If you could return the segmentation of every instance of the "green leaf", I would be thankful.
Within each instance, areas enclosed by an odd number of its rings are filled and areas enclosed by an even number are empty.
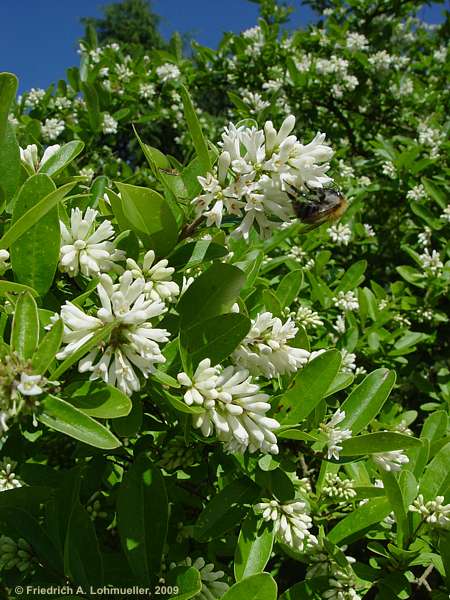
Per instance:
[[[130,567],[136,579],[136,583],[147,585],[154,583],[160,570],[162,556],[167,533],[169,514],[168,500],[163,475],[149,460],[145,455],[141,454],[125,475],[118,493],[117,509],[118,517],[118,528],[122,545]]]
[[[331,396],[341,390],[346,388],[352,384],[354,380],[354,375],[351,373],[338,372],[338,373],[334,379],[331,383],[326,393],[325,397]]]
[[[11,294],[19,294],[24,292],[28,292],[34,297],[38,296],[37,292],[32,288],[28,286],[4,280],[0,280],[0,296],[3,296]]]
[[[32,358],[33,371],[38,374],[43,374],[51,365],[60,347],[62,340],[64,327],[61,319],[58,319],[52,326],[50,330],[48,331],[40,342],[38,347]]]
[[[11,246],[11,264],[16,277],[19,282],[33,287],[42,296],[50,289],[59,260],[60,250],[60,227],[58,213],[58,208],[55,206],[27,230],[27,235],[23,236]],[[34,175],[27,180],[20,190],[15,202],[12,219],[13,225],[31,209],[36,206],[37,202],[55,191],[55,185],[47,175]]]
[[[232,482],[212,498],[198,518],[195,528],[194,533],[196,539],[202,543],[221,536],[226,532],[237,525],[248,511],[248,504],[253,502],[258,496],[260,492],[260,488],[248,478],[244,477]]]
[[[170,255],[168,258],[170,265],[180,270],[190,269],[191,268],[208,261],[223,257],[229,254],[228,249],[221,245],[210,241],[211,240],[201,240],[197,241],[192,241],[177,247]]]
[[[263,571],[271,555],[274,539],[273,527],[266,523],[259,524],[259,520],[253,513],[249,513],[242,525],[237,544],[234,557],[234,571],[236,582],[245,578]]]
[[[11,335],[11,350],[19,355],[23,359],[30,359],[33,355],[38,345],[39,333],[39,320],[36,302],[33,297],[29,292],[24,292],[19,297],[17,301],[14,313]]]
[[[98,418],[115,418],[127,416],[131,412],[132,404],[130,398],[114,387],[106,384],[104,382],[86,381],[79,382],[75,381],[65,388],[65,393],[69,396],[67,401],[87,415]]]
[[[40,402],[44,412],[38,415],[38,420],[52,429],[59,431],[91,446],[107,450],[116,448],[121,445],[119,440],[105,427],[67,402],[54,396],[48,395]]]
[[[175,596],[169,596],[174,599],[178,600],[188,600],[197,596],[202,589],[203,585],[199,571],[193,567],[185,567],[181,566],[170,569],[166,579],[167,582],[167,586],[177,587],[179,591]]]
[[[199,362],[205,358],[210,358],[213,365],[220,363],[232,353],[249,331],[251,326],[251,320],[239,313],[230,313],[228,314],[218,315],[197,324],[190,328],[183,329],[180,334],[180,343],[186,352],[191,363],[195,369]]]
[[[205,139],[189,93],[185,86],[181,85],[179,89],[184,108],[184,113],[188,128],[192,138],[193,144],[199,159],[203,173],[210,171],[212,167],[207,144]]]
[[[146,248],[152,248],[158,256],[166,256],[176,244],[178,234],[176,221],[171,209],[165,198],[155,191],[150,189],[122,183],[116,183],[121,194],[123,215],[129,224],[128,229],[132,229],[140,237]]]
[[[374,371],[365,377],[365,379],[354,389],[341,406],[341,410],[345,412],[345,418],[340,424],[340,428],[350,428],[353,434],[356,434],[367,426],[380,411],[391,391],[395,382],[396,377],[395,372],[380,368]]]
[[[299,582],[287,590],[280,596],[279,600],[321,600],[324,598],[323,593],[330,589],[329,578],[328,576],[320,576],[318,577],[314,577],[304,581]]]
[[[409,533],[409,526],[407,512],[404,501],[401,488],[395,474],[381,469],[380,473],[384,486],[385,493],[393,511],[395,516],[397,527],[397,542],[400,547],[403,547],[403,542]]]
[[[245,282],[245,275],[241,270],[231,265],[223,263],[214,263],[210,268],[197,278],[182,296],[177,306],[178,311],[181,317],[181,329],[192,326],[201,321],[222,313],[228,311],[238,295]]]
[[[354,456],[382,452],[386,452],[414,447],[421,447],[421,442],[419,439],[399,433],[393,432],[376,432],[346,439],[342,443],[342,450],[339,455],[346,456]]]
[[[277,584],[270,574],[266,573],[259,573],[243,579],[235,584],[222,596],[222,600],[277,600]]]
[[[102,557],[100,552],[99,545],[94,526],[90,516],[86,509],[77,500],[72,508],[70,516],[65,540],[64,555],[65,575],[77,585],[83,586],[87,590],[92,586],[101,586],[103,583],[103,570]]]
[[[282,308],[289,307],[296,298],[297,297],[303,282],[303,271],[300,269],[288,273],[281,281],[276,291],[276,295]]]
[[[449,470],[450,460],[450,442],[441,448],[428,465],[420,481],[419,488],[419,493],[423,494],[425,501],[435,499],[436,495],[441,495],[447,492],[450,481],[450,474]]]
[[[74,160],[82,151],[84,147],[84,143],[80,140],[73,140],[63,145],[39,168],[39,172],[54,177]]]
[[[354,541],[362,537],[367,529],[376,524],[380,523],[392,510],[389,500],[384,497],[371,499],[365,504],[354,509],[352,513],[341,519],[329,533],[327,538],[332,542],[340,545],[343,543]]]
[[[0,240],[0,249],[7,249],[20,238],[41,219],[57,205],[69,192],[74,186],[76,182],[71,182],[51,192],[31,208],[16,221],[10,227]]]
[[[293,387],[286,392],[282,397],[282,405],[289,410],[281,425],[295,424],[300,422],[308,416],[325,396],[330,386],[334,380],[340,368],[342,359],[339,351],[335,350],[330,350],[319,355],[313,360],[305,365],[296,375]]]
[[[4,134],[0,141],[0,214],[5,204],[8,208],[12,208],[12,201],[19,185],[21,173],[21,168],[20,151],[19,147],[12,124],[7,122]]]
[[[10,107],[17,93],[18,81],[16,75],[6,72],[2,72],[0,75],[0,145],[5,135],[8,122],[8,118]]]
[[[101,118],[98,94],[93,84],[87,83],[83,81],[81,84],[81,90],[84,96],[86,103],[88,114],[89,123],[93,131],[97,131],[100,127],[101,123]]]
[[[335,290],[337,293],[341,291],[345,292],[351,290],[355,290],[360,284],[365,279],[363,275],[367,267],[367,260],[360,260],[351,265],[351,267],[346,271]]]

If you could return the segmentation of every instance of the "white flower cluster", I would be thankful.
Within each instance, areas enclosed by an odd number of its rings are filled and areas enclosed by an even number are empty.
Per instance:
[[[411,200],[418,201],[423,198],[426,198],[427,196],[424,186],[422,184],[418,184],[408,191],[406,197]]]
[[[432,250],[431,255],[427,248],[424,253],[419,255],[419,259],[422,265],[423,269],[428,270],[432,275],[437,276],[440,274],[444,266],[438,251]]]
[[[232,356],[233,361],[239,366],[249,370],[252,375],[256,376],[260,375],[270,378],[296,371],[309,361],[310,353],[306,350],[289,346],[288,341],[294,339],[297,333],[298,329],[290,318],[283,324],[279,318],[275,317],[269,311],[257,315],[256,319],[252,320],[252,326],[249,332],[235,351]]]
[[[104,113],[102,119],[102,130],[104,134],[113,134],[117,133],[118,127],[118,122],[108,113]]]
[[[199,571],[202,587],[200,592],[194,596],[194,600],[216,600],[222,597],[229,588],[228,584],[219,580],[223,578],[225,574],[222,570],[215,571],[215,565],[211,563],[207,564],[203,557],[199,557],[193,561],[190,557],[189,557],[178,563],[170,563],[170,570],[178,566],[184,566],[193,567]]]
[[[37,107],[44,97],[46,93],[45,89],[35,88],[30,88],[32,89],[28,92],[24,101],[24,106],[32,110]]]
[[[345,311],[355,311],[359,309],[359,302],[354,292],[350,291],[344,292],[340,291],[337,296],[333,298],[333,302],[335,303],[336,307],[341,309]]]
[[[318,313],[314,311],[308,306],[300,305],[297,310],[295,317],[296,321],[298,322],[306,328],[310,327],[315,328],[323,325],[323,322]]]
[[[425,502],[422,494],[419,494],[412,504],[408,507],[411,512],[416,512],[421,515],[423,520],[433,526],[438,526],[447,528],[450,527],[450,504],[443,504],[444,500],[444,496],[438,496],[433,500]]]
[[[322,489],[323,494],[330,498],[342,501],[348,501],[355,497],[357,493],[354,487],[353,481],[349,479],[341,479],[338,474],[328,473],[325,477],[325,484]]]
[[[155,301],[160,300],[164,302],[175,302],[180,293],[179,285],[171,279],[175,269],[172,267],[168,267],[168,260],[164,259],[154,264],[155,258],[155,251],[149,250],[144,256],[142,269],[133,259],[128,258],[126,262],[127,269],[131,271],[135,279],[141,278],[145,279],[146,284],[144,289],[149,298]]]
[[[9,458],[4,457],[0,463],[0,492],[16,488],[22,487],[22,481],[16,476],[15,471],[17,463]]]
[[[175,64],[171,63],[164,63],[164,64],[156,68],[156,73],[160,79],[163,83],[172,80],[178,79],[180,75],[180,70]]]
[[[402,450],[395,450],[386,452],[371,454],[372,458],[375,463],[379,468],[388,472],[396,472],[401,470],[404,464],[409,463],[409,459]]]
[[[352,434],[351,429],[343,429],[337,425],[345,419],[345,412],[338,409],[332,417],[327,422],[321,423],[319,427],[320,431],[326,435],[326,444],[328,449],[327,456],[328,459],[334,458],[335,460],[339,460],[339,454],[342,449],[341,443],[345,440],[351,438]]]
[[[348,32],[346,42],[346,47],[350,50],[355,51],[359,50],[363,51],[368,49],[368,39],[364,35],[357,32]]]
[[[41,126],[41,133],[44,139],[48,141],[54,140],[61,135],[65,128],[65,124],[64,121],[53,118],[46,118],[44,125]]]
[[[350,226],[346,224],[339,223],[332,225],[328,228],[328,234],[332,241],[339,245],[347,246],[351,239],[352,235],[352,231]]]
[[[87,277],[94,277],[103,272],[120,272],[124,269],[115,263],[125,260],[125,251],[115,249],[112,239],[115,233],[112,224],[106,219],[97,227],[96,220],[98,212],[91,208],[86,209],[84,215],[78,207],[71,210],[70,226],[66,226],[64,222],[60,220],[61,238],[60,258],[59,267],[60,271],[66,273],[71,277],[76,277],[80,272]]]
[[[206,176],[198,178],[203,190],[193,201],[198,216],[205,215],[208,226],[214,223],[219,228],[224,214],[233,215],[242,220],[232,235],[248,239],[251,227],[256,222],[261,237],[267,237],[273,229],[279,227],[280,223],[289,220],[293,215],[291,201],[287,192],[292,189],[321,188],[332,180],[326,174],[329,168],[328,162],[333,153],[330,147],[325,143],[325,134],[318,133],[308,145],[301,144],[295,135],[290,135],[295,125],[295,117],[290,115],[284,121],[279,131],[276,131],[271,121],[266,122],[263,130],[230,124],[222,136],[222,152],[219,157],[217,168]]]
[[[357,592],[354,587],[355,583],[353,575],[340,569],[336,569],[329,581],[330,588],[323,593],[324,600],[361,600],[361,596]]]
[[[9,253],[7,250],[1,249],[0,252],[0,275],[3,275],[8,268],[9,268],[9,264],[8,261],[10,257]]]
[[[448,223],[450,223],[450,203],[443,211],[441,215],[440,214],[440,219]]]
[[[138,369],[146,379],[156,369],[155,365],[166,362],[158,344],[168,342],[169,336],[167,330],[155,328],[150,320],[161,316],[167,310],[163,302],[147,299],[145,292],[145,280],[141,278],[133,281],[133,274],[129,271],[125,271],[117,284],[113,284],[112,279],[107,274],[101,274],[97,291],[102,306],[97,312],[97,316],[88,315],[73,303],[67,301],[60,311],[64,325],[63,343],[67,346],[57,354],[58,360],[63,360],[79,349],[106,325],[114,324],[108,340],[91,350],[78,364],[79,372],[91,372],[90,380],[103,379],[106,383],[117,386],[123,393],[130,395],[141,388],[140,381],[133,368]]]
[[[225,443],[225,450],[230,453],[244,453],[247,447],[251,453],[259,450],[265,453],[278,454],[277,439],[274,432],[279,426],[277,420],[265,416],[272,406],[268,402],[269,396],[261,392],[259,386],[252,381],[249,371],[232,366],[224,368],[217,366],[212,367],[210,359],[204,359],[199,364],[192,378],[183,372],[178,374],[178,380],[181,385],[188,388],[184,395],[184,400],[188,406],[202,407],[204,412],[193,415],[193,426],[200,429],[203,435],[209,437],[215,431],[219,440]]]
[[[307,512],[305,503],[297,500],[281,503],[275,500],[257,503],[254,508],[256,512],[261,513],[263,518],[266,522],[273,521],[274,531],[279,541],[289,546],[299,552],[303,552],[307,550],[318,543],[317,538],[309,532],[312,526],[312,520],[310,516]]]

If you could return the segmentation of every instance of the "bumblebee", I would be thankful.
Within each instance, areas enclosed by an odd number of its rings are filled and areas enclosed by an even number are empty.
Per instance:
[[[343,215],[347,208],[348,204],[346,199],[340,191],[334,188],[323,188],[325,189],[310,190],[310,193],[306,195],[296,196],[290,194],[294,211],[301,222],[316,227],[328,221],[336,221]]]

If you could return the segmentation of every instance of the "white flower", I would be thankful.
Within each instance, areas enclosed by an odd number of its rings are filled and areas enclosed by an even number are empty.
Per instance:
[[[37,146],[34,144],[29,145],[24,149],[20,147],[20,156],[21,160],[26,166],[30,167],[33,172],[37,172],[48,160],[52,156],[60,149],[60,145],[57,144],[47,147],[40,161],[39,159]]]
[[[8,251],[3,249],[0,249],[0,275],[4,275],[2,274],[9,268],[9,264],[8,261],[10,256]]]
[[[335,303],[336,307],[341,309],[345,311],[355,311],[359,309],[359,303],[357,298],[354,292],[350,291],[344,292],[340,291],[337,296],[333,298],[333,302]]]
[[[298,329],[290,318],[283,324],[279,318],[275,317],[269,311],[257,315],[256,319],[252,320],[252,328],[232,355],[232,360],[238,365],[247,369],[254,375],[262,375],[269,378],[297,371],[308,361],[310,353],[306,350],[289,346],[288,341],[294,339],[297,333]]]
[[[246,90],[241,93],[241,97],[244,102],[248,105],[256,112],[261,111],[270,106],[270,102],[262,99],[261,94],[253,92],[247,91]]]
[[[149,83],[141,83],[139,87],[139,93],[140,97],[147,100],[154,96],[156,92],[155,86],[153,84]]]
[[[354,353],[348,352],[344,347],[341,351],[342,361],[341,370],[345,373],[350,373],[356,370],[356,366],[355,362],[356,356]]]
[[[443,267],[444,266],[439,253],[435,249],[430,253],[427,248],[424,253],[419,255],[419,259],[421,263],[423,268],[429,270],[431,274],[435,275],[439,275]]]
[[[352,573],[346,572],[341,569],[337,568],[333,571],[333,575],[329,580],[330,589],[323,592],[323,596],[324,600],[361,600],[361,597],[354,588],[355,584],[354,578]]]
[[[338,315],[335,322],[333,326],[336,331],[340,334],[344,334],[346,330],[346,327],[345,316],[341,315]]]
[[[115,71],[117,75],[118,79],[119,79],[124,82],[128,82],[133,75],[133,71],[128,67],[127,66],[122,64],[118,64],[115,68]]]
[[[391,161],[386,161],[381,165],[382,169],[382,173],[392,179],[396,178],[396,169],[394,165]]]
[[[161,300],[164,302],[175,302],[180,293],[179,285],[172,281],[172,275],[175,270],[173,267],[168,267],[168,261],[165,259],[159,261],[153,265],[155,258],[155,251],[149,250],[144,256],[142,270],[139,266],[133,259],[127,259],[127,268],[132,271],[134,278],[143,277],[146,281],[146,285],[145,290],[151,299],[156,300]]]
[[[113,134],[117,133],[118,127],[118,122],[107,112],[103,114],[102,121],[102,130],[104,134]]]
[[[355,32],[348,32],[346,42],[346,47],[350,50],[367,50],[368,46],[368,39],[362,34]]]
[[[341,422],[345,419],[345,412],[338,409],[332,417],[325,423],[320,423],[319,430],[327,436],[326,444],[328,448],[327,458],[329,459],[334,458],[335,460],[339,460],[339,454],[342,449],[341,442],[347,439],[351,438],[352,433],[350,429],[343,429],[337,426]]]
[[[438,496],[433,500],[425,502],[422,494],[420,494],[409,507],[410,512],[418,512],[426,522],[434,526],[439,526],[447,528],[450,526],[450,504],[443,505],[444,496]]]
[[[374,238],[376,234],[372,226],[368,224],[363,224],[365,235],[369,238]]]
[[[325,134],[317,134],[310,144],[304,145],[298,141],[295,135],[290,135],[295,125],[295,117],[291,114],[283,122],[278,133],[270,121],[266,122],[263,130],[241,126],[237,128],[231,123],[222,134],[222,152],[219,158],[217,169],[205,177],[198,178],[204,192],[192,201],[196,208],[197,216],[203,215],[207,217],[207,224],[220,226],[223,214],[230,214],[241,218],[240,225],[231,233],[235,237],[248,239],[252,226],[256,225],[261,237],[266,238],[273,229],[279,228],[281,223],[288,221],[294,216],[290,197],[287,192],[293,189],[320,188],[332,179],[325,174],[329,168],[328,161],[333,153],[331,149],[325,142]]]
[[[408,191],[406,197],[409,199],[417,201],[423,198],[426,198],[427,196],[424,186],[421,184],[414,186],[413,188]]]
[[[22,482],[16,475],[14,471],[17,467],[17,463],[9,458],[4,457],[0,463],[0,492],[16,488],[22,487]]]
[[[350,225],[339,223],[333,225],[328,228],[328,234],[332,241],[338,245],[342,245],[347,246],[351,240],[352,232]]]
[[[298,309],[295,317],[298,322],[306,328],[309,327],[315,328],[323,325],[323,321],[321,319],[319,314],[311,309],[310,307],[301,305]]]
[[[384,470],[389,472],[393,472],[400,471],[403,465],[409,463],[409,459],[402,450],[393,451],[371,454],[372,458],[378,467]]]
[[[85,178],[86,179],[90,182],[95,174],[95,172],[93,168],[87,166],[80,169],[79,175]]]
[[[255,511],[262,514],[262,518],[267,522],[273,521],[274,533],[280,541],[299,552],[303,552],[307,550],[318,543],[316,537],[309,532],[312,526],[312,520],[310,516],[306,511],[306,504],[300,501],[294,500],[288,502],[280,503],[274,499],[269,501],[259,503],[254,506]]]
[[[341,479],[338,474],[331,473],[327,473],[325,477],[325,484],[322,489],[322,493],[328,497],[346,501],[350,500],[357,495],[353,481],[349,479]]]
[[[110,385],[114,385],[127,395],[140,390],[140,383],[133,367],[139,369],[145,378],[155,371],[155,365],[166,362],[158,344],[168,342],[169,335],[166,330],[153,327],[151,320],[160,316],[166,311],[164,304],[147,299],[144,291],[145,283],[144,279],[133,280],[131,271],[126,271],[119,279],[119,283],[114,284],[108,275],[102,273],[97,290],[102,306],[95,317],[86,314],[71,302],[67,302],[61,309],[61,318],[64,324],[63,342],[67,344],[57,355],[58,360],[63,360],[81,347],[99,330],[106,325],[113,324],[114,326],[108,340],[91,350],[88,355],[81,359],[78,366],[79,372],[91,371],[90,380],[102,379]]]
[[[63,96],[59,96],[54,99],[54,103],[55,109],[60,111],[68,109],[71,107],[71,100],[68,98]]]
[[[44,97],[46,93],[44,89],[40,89],[32,88],[28,93],[25,99],[24,103],[24,107],[32,109],[36,108]]]
[[[31,396],[38,395],[43,393],[43,389],[40,385],[43,379],[41,375],[28,375],[22,372],[20,381],[17,386],[18,391],[22,394],[26,396]]]
[[[180,75],[180,70],[175,64],[171,63],[164,63],[164,64],[156,68],[156,75],[160,78],[162,82],[166,82],[170,80],[178,79]]]
[[[251,453],[259,450],[265,453],[278,454],[277,438],[273,432],[279,427],[279,422],[264,415],[272,408],[268,402],[269,396],[260,392],[259,386],[253,383],[248,371],[231,366],[224,369],[220,366],[212,367],[210,359],[203,359],[191,379],[185,372],[178,374],[178,383],[188,388],[184,395],[184,401],[189,405],[201,406],[205,412],[193,416],[193,426],[200,429],[206,437],[212,435],[214,429],[219,440],[225,443],[226,451],[232,453],[244,453],[247,447]]]
[[[449,223],[450,221],[450,203],[443,211],[441,215],[440,214],[440,219]]]
[[[194,561],[189,557],[188,557],[177,564],[173,562],[170,566],[170,570],[178,566],[184,566],[193,567],[199,571],[202,587],[200,592],[193,597],[193,600],[215,600],[221,598],[229,588],[228,584],[218,580],[223,578],[225,574],[222,570],[216,571],[213,563],[209,563],[207,564],[203,557],[199,557]]]
[[[79,272],[88,277],[96,276],[101,272],[122,270],[114,263],[125,259],[124,251],[115,249],[111,240],[114,236],[114,229],[109,221],[105,220],[97,227],[95,221],[98,212],[91,208],[86,209],[84,216],[79,208],[74,208],[71,212],[70,226],[69,228],[60,220],[61,236],[60,263],[59,269],[71,277],[77,276]]]
[[[378,69],[383,70],[387,70],[399,63],[398,62],[398,57],[387,54],[389,53],[385,50],[381,50],[369,57],[369,63]]]
[[[64,131],[65,127],[64,121],[53,118],[47,118],[44,125],[41,126],[41,131],[43,138],[49,141],[56,139],[60,134]]]
[[[425,247],[430,245],[431,241],[432,231],[430,227],[426,226],[425,225],[424,230],[424,231],[419,233],[418,236],[418,242],[421,246]]]

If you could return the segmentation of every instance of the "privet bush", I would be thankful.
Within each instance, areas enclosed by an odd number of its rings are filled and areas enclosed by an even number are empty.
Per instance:
[[[18,586],[66,586],[73,596],[89,597],[106,585],[120,597],[140,592],[123,590],[138,585],[160,597],[241,600],[447,598],[450,538],[448,404],[450,400],[448,317],[450,207],[447,196],[448,20],[436,28],[416,19],[417,2],[309,2],[323,13],[318,25],[286,34],[287,11],[270,0],[263,0],[259,25],[238,35],[226,35],[216,52],[194,43],[192,56],[183,56],[178,36],[164,50],[109,41],[99,46],[92,28],[80,47],[81,63],[53,88],[31,90],[16,99],[17,78],[0,74],[0,491],[0,579],[6,591]],[[301,216],[324,206],[323,196],[338,188],[350,204],[340,221],[314,227]]]

